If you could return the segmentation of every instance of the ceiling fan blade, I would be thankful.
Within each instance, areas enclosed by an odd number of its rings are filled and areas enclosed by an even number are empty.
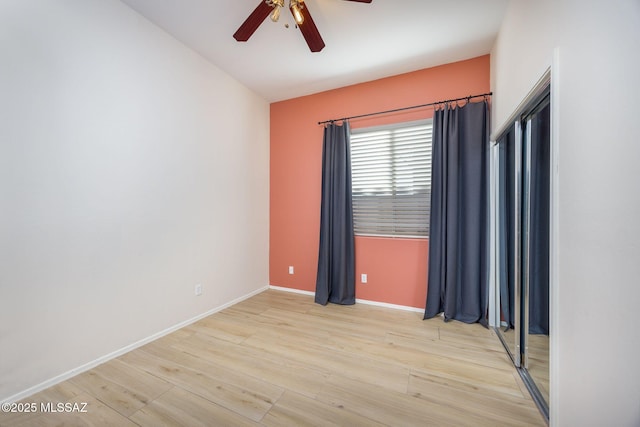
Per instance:
[[[265,1],[261,0],[260,3],[233,35],[236,40],[240,42],[246,42],[251,36],[272,11],[272,6],[267,5]]]
[[[347,1],[359,2],[364,3],[370,3],[373,1],[371,0],[344,0]]]
[[[298,26],[303,35],[308,46],[312,52],[319,52],[326,46],[309,12],[308,7],[305,2],[305,7],[300,10],[304,18],[304,22]]]

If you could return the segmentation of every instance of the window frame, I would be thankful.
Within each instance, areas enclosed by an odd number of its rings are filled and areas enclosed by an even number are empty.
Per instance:
[[[422,191],[423,197],[416,193],[415,196],[426,200],[426,229],[423,235],[416,227],[415,233],[402,234],[402,230],[388,232],[384,230],[376,231],[374,226],[363,227],[367,231],[358,231],[357,198],[361,196],[355,195],[362,190],[356,191],[355,186],[362,185],[358,182],[360,178],[354,168],[354,144],[351,140],[350,146],[352,181],[352,201],[354,213],[354,228],[356,236],[402,239],[429,239],[430,233],[430,209],[431,187],[432,149],[433,137],[433,118],[403,122],[397,122],[385,125],[357,128],[351,130],[350,136],[353,141],[353,135],[390,131],[395,132],[421,126],[429,126],[426,132],[430,135],[426,149],[419,155],[427,157],[427,163],[421,165],[419,169],[426,168],[415,182],[426,181],[426,190]],[[398,161],[399,157],[394,149],[397,135],[391,135],[389,143],[389,172],[393,175],[390,179],[392,192],[389,196],[389,205],[393,207],[394,220],[391,220],[392,228],[404,222],[396,217],[401,210],[397,208],[398,196],[402,191],[398,192],[397,179],[401,174],[396,172],[402,165],[406,171],[406,165]],[[420,216],[420,209],[415,209],[412,213],[404,212],[405,215],[416,218]],[[380,162],[387,160],[381,156]],[[382,197],[381,191],[378,197]],[[415,202],[416,206],[421,202]]]

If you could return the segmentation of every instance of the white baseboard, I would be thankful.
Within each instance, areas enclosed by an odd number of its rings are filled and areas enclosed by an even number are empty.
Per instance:
[[[394,309],[422,313],[426,310],[424,308],[420,308],[407,306],[388,303],[368,300],[360,299],[356,299],[356,303],[377,306]],[[270,285],[269,289],[306,295],[314,296],[315,292],[296,289],[277,286]]]
[[[270,289],[287,292],[301,294],[311,296],[315,296],[315,292],[284,287],[269,285],[269,289]]]
[[[0,403],[15,402],[30,396],[64,381],[106,362],[138,348],[146,344],[178,330],[212,314],[234,305],[253,296],[268,290],[270,286],[264,286],[245,295],[193,317],[131,344],[96,359],[43,382],[11,396],[1,401]]]
[[[423,308],[414,307],[394,304],[382,302],[367,300],[360,299],[356,299],[357,304],[358,303],[382,307],[400,310],[409,311],[413,312],[424,313],[425,309]]]

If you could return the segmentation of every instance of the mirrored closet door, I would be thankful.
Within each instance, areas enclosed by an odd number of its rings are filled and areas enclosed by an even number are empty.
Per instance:
[[[548,87],[533,99],[517,117],[513,124],[497,138],[496,198],[497,286],[498,290],[500,325],[498,333],[514,363],[520,370],[526,384],[541,410],[548,417],[549,385],[549,275],[550,249],[550,133],[550,114],[549,91]]]

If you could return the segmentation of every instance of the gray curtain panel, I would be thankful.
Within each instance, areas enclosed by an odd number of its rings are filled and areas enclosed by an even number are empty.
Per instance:
[[[352,200],[351,166],[349,141],[350,135],[349,122],[344,122],[341,126],[331,122],[324,128],[323,153],[321,215],[319,253],[315,302],[325,306],[328,302],[346,305],[355,304],[355,251]]]
[[[515,328],[515,244],[515,181],[515,129],[513,125],[510,130],[498,140],[499,154],[499,174],[498,178],[499,184],[498,205],[500,221],[498,227],[500,252],[499,257],[500,297],[502,320],[508,323],[508,328]]]
[[[487,101],[477,103],[468,103],[462,107],[448,105],[435,111],[433,133],[431,216],[430,225],[429,250],[428,289],[424,319],[431,318],[443,312],[446,321],[453,319],[469,323],[479,322],[487,326],[486,314],[488,298],[488,247],[487,243],[488,229],[488,156],[489,118]]]
[[[530,262],[529,271],[529,334],[549,334],[549,281],[550,215],[550,106],[548,105],[531,119],[531,170],[530,239],[529,258]]]

